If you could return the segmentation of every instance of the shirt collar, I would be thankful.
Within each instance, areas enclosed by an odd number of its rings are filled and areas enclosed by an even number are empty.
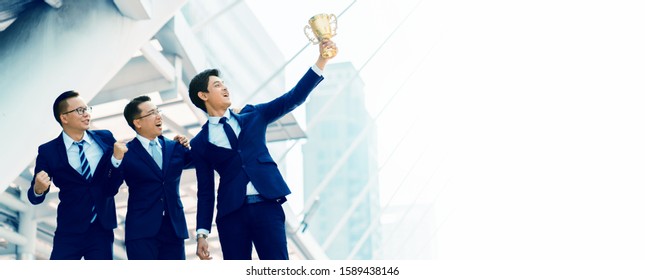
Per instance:
[[[141,143],[144,148],[147,150],[150,144],[151,140],[148,139],[138,134],[137,133],[136,137]],[[160,148],[161,146],[159,142],[158,137],[151,141],[155,141]]]
[[[63,134],[63,139],[66,150],[69,150],[75,141],[68,135],[63,131],[62,136]],[[88,143],[87,144],[91,146],[94,142],[87,132],[84,132],[82,140],[84,140]]]
[[[231,119],[231,115],[229,110],[226,110],[223,116],[222,117],[214,116],[209,116],[208,118],[209,124],[219,124],[219,120],[223,117],[225,117],[230,120]]]

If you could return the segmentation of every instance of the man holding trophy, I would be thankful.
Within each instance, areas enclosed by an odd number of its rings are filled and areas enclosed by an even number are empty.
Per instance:
[[[192,152],[197,178],[198,187],[197,196],[197,255],[201,259],[211,259],[207,238],[212,225],[216,197],[217,197],[217,214],[215,218],[224,260],[251,260],[254,246],[260,259],[283,260],[289,259],[285,226],[285,215],[281,205],[286,201],[286,196],[291,193],[276,164],[267,149],[265,136],[268,125],[290,112],[305,101],[313,89],[323,80],[322,71],[329,60],[336,56],[337,48],[334,42],[330,39],[335,33],[335,15],[320,14],[311,18],[309,27],[313,32],[319,45],[319,55],[315,63],[290,91],[266,103],[245,106],[239,113],[230,110],[231,103],[228,89],[222,79],[218,69],[211,69],[201,72],[192,79],[189,86],[189,96],[193,104],[208,114],[208,121],[191,141]],[[214,171],[217,171],[220,177],[216,196]]]

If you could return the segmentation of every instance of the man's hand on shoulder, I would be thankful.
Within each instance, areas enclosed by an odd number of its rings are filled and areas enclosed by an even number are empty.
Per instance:
[[[173,140],[181,144],[185,147],[189,149],[191,148],[190,145],[188,138],[183,135],[178,134],[178,135],[175,136]]]

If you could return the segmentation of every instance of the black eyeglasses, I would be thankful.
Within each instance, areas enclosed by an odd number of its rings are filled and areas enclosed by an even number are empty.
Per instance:
[[[157,116],[161,115],[162,111],[163,110],[155,109],[153,111],[145,115],[135,118],[136,121],[136,119],[140,119],[153,115]]]
[[[89,107],[79,107],[75,109],[65,112],[61,113],[64,114],[68,114],[72,112],[75,112],[82,116],[83,115],[87,112],[87,113],[91,113],[92,112],[92,108],[91,106]]]

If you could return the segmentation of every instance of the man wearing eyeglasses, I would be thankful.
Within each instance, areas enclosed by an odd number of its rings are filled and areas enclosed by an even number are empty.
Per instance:
[[[113,246],[114,236],[113,229],[117,227],[114,197],[121,184],[113,164],[124,157],[125,145],[116,141],[111,132],[104,130],[90,130],[91,110],[76,91],[66,91],[57,97],[53,105],[54,118],[62,127],[63,131],[58,137],[40,146],[34,170],[35,174],[28,192],[28,200],[35,205],[44,202],[52,183],[59,189],[59,203],[57,209],[57,225],[53,241],[53,247],[50,259],[55,260],[113,260]]]
[[[136,133],[135,138],[127,144],[127,151],[118,169],[128,187],[128,204],[125,222],[125,242],[128,259],[133,260],[186,260],[184,242],[188,235],[187,224],[180,196],[180,179],[183,169],[192,168],[192,161],[187,138],[182,135],[177,135],[173,141],[162,135],[163,118],[159,109],[153,104],[149,96],[139,96],[130,101],[125,107],[123,113],[127,123]]]

